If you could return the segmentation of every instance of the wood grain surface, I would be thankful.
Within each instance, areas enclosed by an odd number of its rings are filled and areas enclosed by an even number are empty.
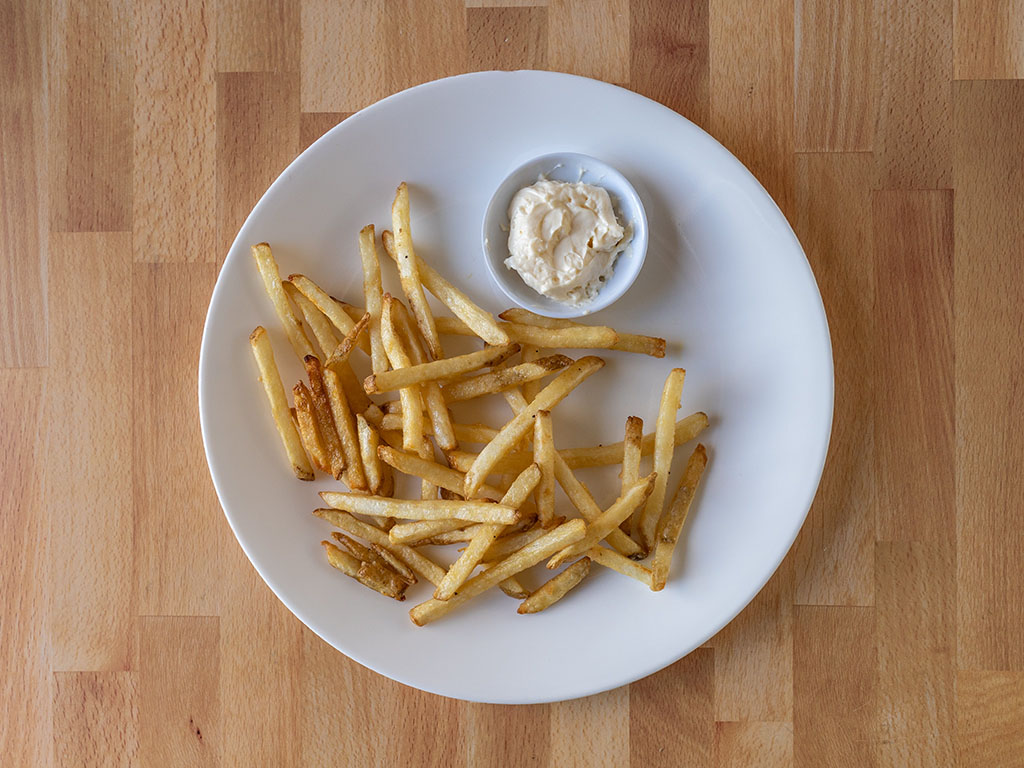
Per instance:
[[[1019,0],[536,0],[141,0],[0,0],[0,756],[9,766],[807,766],[1024,766],[1024,397],[1024,126],[1024,4]],[[301,149],[348,115],[399,89],[462,71],[545,67],[609,80],[661,101],[707,129],[751,168],[779,203],[805,245],[829,314],[836,365],[836,416],[831,453],[818,496],[795,547],[761,594],[719,635],[675,665],[625,688],[577,701],[526,707],[477,706],[411,690],[359,667],[312,635],[271,595],[236,545],[217,504],[201,449],[195,388],[200,336],[210,293],[231,239],[260,194]]]

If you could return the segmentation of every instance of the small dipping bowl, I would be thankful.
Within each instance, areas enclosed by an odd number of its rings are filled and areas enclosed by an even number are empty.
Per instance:
[[[642,202],[630,182],[617,170],[599,159],[577,153],[562,152],[545,155],[531,160],[512,171],[498,187],[489,204],[484,217],[482,235],[486,266],[493,280],[504,294],[517,305],[541,315],[554,318],[575,318],[591,314],[609,306],[626,293],[640,272],[646,255],[648,240],[647,219]],[[542,176],[549,180],[565,182],[580,182],[605,188],[609,192],[620,226],[632,225],[633,238],[616,259],[612,274],[592,300],[578,306],[572,306],[540,294],[524,282],[519,273],[504,264],[509,255],[508,246],[510,222],[508,210],[513,198],[519,190],[537,182]]]

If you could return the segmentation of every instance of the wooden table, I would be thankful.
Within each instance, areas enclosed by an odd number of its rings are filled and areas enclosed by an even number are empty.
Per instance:
[[[1020,0],[760,0],[600,0],[299,3],[250,0],[8,2],[0,13],[0,423],[0,690],[0,752],[9,766],[153,765],[668,766],[1007,766],[1024,764],[1024,531],[1021,520],[1024,407],[1024,272],[1024,6]],[[693,654],[643,682],[584,700],[526,708],[473,705],[418,692],[369,672],[324,644],[287,612],[250,567],[221,515],[203,459],[195,389],[200,333],[219,265],[244,217],[271,181],[305,146],[350,113],[409,85],[469,70],[523,67],[569,71],[619,83],[667,104],[707,129],[751,168],[777,200],[807,249],[829,312],[836,362],[836,416],[831,455],[819,495],[795,547],[767,587],[731,625]]]

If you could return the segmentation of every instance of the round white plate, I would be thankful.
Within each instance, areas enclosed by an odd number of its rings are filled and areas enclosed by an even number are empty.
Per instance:
[[[771,576],[794,540],[816,491],[831,432],[833,373],[827,321],[813,275],[792,230],[765,190],[727,150],[685,118],[635,93],[601,82],[561,74],[527,71],[478,73],[432,82],[392,96],[343,121],[294,161],[259,201],[233,243],[214,290],[202,343],[199,386],[202,433],[216,491],[240,544],[267,584],[296,616],[326,641],[361,664],[410,686],[461,699],[501,703],[545,702],[588,695],[629,683],[670,664],[706,641],[744,607]],[[319,543],[331,528],[309,513],[334,481],[301,482],[292,477],[269,413],[246,338],[258,323],[267,326],[287,387],[299,379],[300,371],[262,287],[248,247],[269,241],[284,274],[306,272],[339,297],[362,305],[357,233],[366,222],[390,229],[390,203],[400,180],[410,184],[413,236],[420,254],[487,309],[498,312],[508,304],[487,276],[480,244],[481,221],[492,193],[510,171],[534,155],[571,150],[602,158],[626,175],[644,199],[651,240],[644,269],[628,294],[592,320],[669,339],[666,359],[605,352],[608,366],[583,384],[555,410],[555,436],[560,448],[621,440],[625,417],[638,414],[652,431],[664,375],[675,365],[688,369],[680,415],[703,409],[712,423],[701,439],[709,448],[710,464],[681,540],[666,590],[653,594],[637,582],[600,568],[566,599],[539,615],[519,616],[516,602],[495,589],[427,628],[414,627],[406,610],[430,595],[429,585],[416,584],[405,604],[386,599],[328,567]],[[601,506],[613,501],[618,483],[615,468],[581,472]],[[492,397],[493,421],[508,418],[505,403]],[[677,452],[675,479],[690,447]],[[543,575],[534,571],[524,578],[535,587]]]

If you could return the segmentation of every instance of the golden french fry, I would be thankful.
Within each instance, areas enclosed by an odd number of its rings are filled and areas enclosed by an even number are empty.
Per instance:
[[[336,431],[339,437],[346,464],[346,483],[354,490],[369,490],[362,463],[355,419],[346,398],[339,378],[336,371],[324,367],[322,374],[328,397]]]
[[[548,527],[554,519],[555,494],[554,487],[555,483],[554,466],[555,461],[552,423],[550,411],[538,411],[534,427],[534,462],[540,468],[541,476],[537,489],[537,502],[538,518],[543,526]]]
[[[500,524],[488,524],[479,529],[466,549],[449,569],[444,579],[434,592],[434,598],[440,600],[449,600],[467,579],[505,526]],[[540,469],[534,463],[515,479],[501,500],[500,504],[516,510],[521,506],[540,480]]]
[[[555,473],[556,479],[570,501],[589,524],[601,517],[602,511],[593,498],[591,493],[569,468],[560,454],[556,450],[555,457]],[[621,531],[616,529],[610,532],[607,537],[609,544],[620,553],[628,557],[634,557],[640,555],[642,551],[638,545]]]
[[[418,386],[410,386],[399,390],[402,403],[403,425],[403,447],[408,451],[418,452],[421,448],[423,433],[423,406],[421,392]],[[392,367],[397,369],[410,367],[411,363],[395,325],[396,301],[388,293],[383,296],[381,331],[383,343]]]
[[[656,481],[655,472],[648,477],[632,486],[603,513],[588,524],[586,537],[556,554],[547,564],[548,569],[557,568],[569,560],[582,554],[615,532],[622,534],[617,526],[648,498]]]
[[[396,262],[403,291],[409,303],[410,309],[433,357],[439,359],[443,357],[443,353],[432,313],[428,305],[424,294],[411,235],[408,187],[403,181],[398,187],[392,207],[392,223],[394,234],[394,243],[397,256]]]
[[[479,444],[488,442],[494,438],[498,432],[496,428],[481,424],[457,424],[452,424],[454,437],[458,442],[475,443]],[[383,414],[380,425],[381,430],[392,431],[402,431],[402,417],[400,413]],[[428,434],[432,434],[432,427],[425,427],[424,431]]]
[[[389,538],[393,543],[417,545],[429,540],[433,543],[437,536],[464,528],[470,525],[467,521],[456,519],[448,519],[446,520],[437,520],[417,521],[396,524],[388,532]],[[470,538],[467,533],[466,541]]]
[[[397,574],[374,563],[359,560],[328,541],[322,541],[329,563],[338,570],[355,579],[364,585],[384,595],[400,601],[405,599],[404,593],[409,584]]]
[[[514,342],[533,345],[550,349],[566,348],[595,349],[611,349],[618,341],[618,334],[610,327],[594,326],[584,326],[555,329],[544,328],[526,324],[501,322],[498,327]],[[476,335],[459,318],[439,317],[434,319],[439,333],[450,335]]]
[[[313,348],[300,323],[292,310],[282,285],[280,273],[269,244],[264,242],[251,246],[251,252],[255,260],[264,284],[265,291],[271,300],[291,345],[297,356],[301,359],[306,355],[313,353]]]
[[[288,460],[296,477],[302,480],[313,480],[314,474],[299,434],[292,419],[284,389],[266,330],[262,326],[258,326],[249,337],[251,349],[259,370],[259,377],[268,400],[275,425],[283,443]]]
[[[642,452],[643,420],[638,417],[630,416],[626,420],[623,460],[621,474],[621,493],[624,494],[628,488],[636,484],[640,478],[639,471]],[[625,533],[629,534],[632,526],[633,516],[623,522],[622,527]]]
[[[485,395],[499,392],[526,383],[531,383],[563,369],[572,364],[572,359],[562,355],[552,355],[532,362],[525,362],[477,376],[460,380],[447,385],[442,388],[445,399],[448,403],[468,400]]]
[[[315,509],[313,514],[338,528],[372,543],[386,548],[418,574],[435,586],[443,579],[445,572],[442,568],[418,551],[405,545],[391,543],[386,532],[374,526],[357,519],[350,514],[333,509]]]
[[[319,359],[312,355],[308,355],[303,359],[310,383],[309,390],[312,396],[313,409],[325,449],[326,458],[335,479],[341,479],[345,466],[345,458],[330,406],[330,402],[323,376],[323,371]]]
[[[410,585],[417,583],[417,578],[415,572],[404,563],[388,549],[377,544],[370,543],[370,548],[374,553],[384,561],[405,581]]]
[[[409,520],[437,520],[454,518],[474,522],[511,524],[519,518],[516,510],[494,502],[486,501],[408,500],[393,499],[352,493],[325,491],[320,493],[321,498],[333,508],[353,513],[386,517],[394,517]]]
[[[329,474],[331,470],[313,408],[312,397],[306,385],[300,381],[293,389],[293,397],[296,407],[296,419],[302,443],[317,468]]]
[[[371,317],[367,312],[356,323],[351,330],[329,353],[325,366],[332,368],[348,361],[352,351],[359,343],[363,334],[369,328]]]
[[[702,444],[698,444],[688,461],[671,504],[659,522],[656,532],[654,553],[651,569],[653,574],[651,584],[652,591],[659,591],[665,588],[674,550],[686,520],[688,512],[707,463],[706,449]]]
[[[388,363],[380,333],[382,298],[383,293],[382,288],[380,264],[373,225],[367,225],[360,232],[358,241],[363,273],[363,284],[366,313],[370,315],[369,331],[371,355],[371,366],[374,374],[387,370]]]
[[[328,355],[338,342],[333,325],[325,315],[316,308],[290,281],[284,280],[282,285],[288,297],[297,308],[306,324],[312,331],[314,336],[324,355]]]
[[[372,563],[387,571],[392,571],[409,585],[416,583],[415,573],[386,549],[372,543],[367,547],[338,531],[333,531],[332,536],[340,547],[362,562]]]
[[[596,357],[584,357],[565,370],[541,391],[533,401],[505,425],[494,439],[484,447],[466,474],[466,482],[464,496],[471,498],[499,459],[510,451],[532,426],[536,412],[540,410],[549,410],[568,395],[574,388],[604,365],[604,361]]]
[[[422,284],[458,318],[464,323],[468,330],[489,344],[498,345],[508,344],[510,340],[491,314],[483,310],[469,299],[464,293],[454,286],[422,259],[417,256],[416,262]],[[387,253],[397,264],[397,253],[391,232],[384,232],[381,237]]]
[[[520,605],[518,609],[518,614],[530,614],[539,612],[544,610],[562,598],[588,575],[590,568],[590,560],[586,556],[571,565],[559,574],[555,576],[527,597]]]
[[[446,489],[454,493],[461,493],[465,477],[463,473],[408,452],[398,450],[389,446],[381,445],[378,449],[378,455],[381,460],[403,473],[419,477],[435,486]],[[503,494],[486,485],[478,489],[477,498],[498,501]]]
[[[300,274],[291,274],[288,279],[296,288],[320,310],[343,335],[348,335],[354,327],[358,316],[355,321],[348,315],[339,301],[331,296],[322,288],[307,276]],[[369,343],[364,337],[359,343],[360,349],[369,354]],[[366,312],[359,314],[360,318]]]
[[[544,357],[541,347],[531,344],[522,344],[522,350],[521,359],[523,363],[527,363],[534,362]],[[522,390],[524,396],[528,403],[532,401],[542,386],[539,380],[531,380],[523,383]]]
[[[649,553],[654,545],[655,529],[663,510],[665,493],[674,450],[674,427],[685,377],[685,370],[677,368],[669,372],[664,385],[656,425],[653,469],[658,477],[645,509],[637,516],[633,527],[634,537],[642,547],[645,553]]]
[[[503,560],[465,582],[458,593],[445,601],[431,599],[410,609],[410,618],[420,627],[445,615],[488,589],[534,565],[554,553],[583,538],[586,527],[583,521],[576,519],[563,524],[547,532],[535,541],[510,555]]]
[[[499,583],[498,586],[505,594],[512,598],[522,600],[529,596],[530,592],[519,581],[517,577],[512,576]]]
[[[616,330],[618,341],[610,349],[648,355],[658,358],[664,358],[666,351],[666,341],[662,338],[626,333]],[[584,324],[570,320],[544,317],[522,308],[513,308],[500,313],[499,318],[511,322],[535,325],[541,327],[553,329],[561,329],[575,327],[588,327]]]
[[[364,388],[367,393],[381,393],[457,376],[491,364],[493,360],[507,352],[507,347],[489,347],[482,350],[454,357],[446,358],[368,376],[364,383]]]
[[[484,561],[489,563],[500,560],[543,536],[547,532],[542,527],[538,526],[533,528],[499,537],[484,554]],[[475,536],[476,531],[471,529],[465,529]]]
[[[586,554],[594,562],[632,578],[650,588],[652,575],[650,570],[639,563],[620,554],[614,550],[599,546],[595,546],[588,550]]]
[[[369,491],[373,494],[377,494],[381,489],[383,482],[383,478],[380,461],[377,452],[380,441],[379,435],[374,427],[370,425],[362,414],[356,414],[356,421],[360,455]]]

